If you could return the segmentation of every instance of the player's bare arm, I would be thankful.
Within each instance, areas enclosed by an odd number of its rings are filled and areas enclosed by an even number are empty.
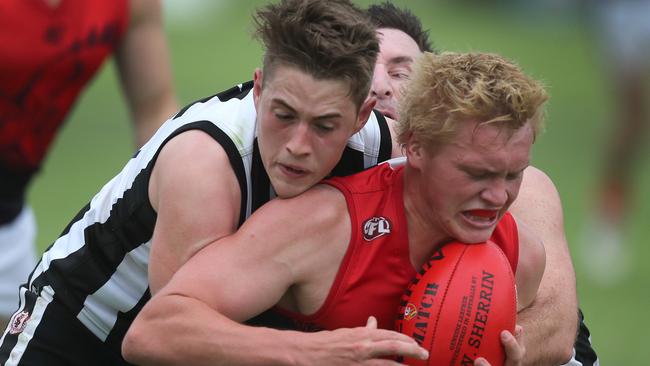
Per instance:
[[[519,237],[519,258],[515,277],[517,288],[517,312],[519,313],[530,306],[534,301],[537,295],[539,287],[545,268],[546,258],[543,243],[527,225],[519,220],[517,220],[518,233]]]
[[[175,112],[178,107],[173,85],[173,80],[168,48],[164,31],[162,15],[162,5],[160,0],[130,0],[129,4],[131,17],[127,34],[116,51],[115,57],[122,87],[131,114],[131,118],[134,124],[136,145],[141,146],[146,142],[161,124]]]
[[[289,309],[311,313],[322,305],[336,274],[336,270],[346,251],[350,233],[350,225],[343,196],[330,187],[320,186],[294,199],[274,201],[261,208],[233,235],[213,243],[197,253],[145,307],[130,329],[123,345],[123,354],[132,362],[145,365],[189,364],[208,365],[231,364],[352,365],[356,364],[397,365],[394,361],[378,359],[383,356],[399,354],[423,357],[425,352],[409,337],[392,331],[375,329],[372,319],[367,326],[312,333],[302,333],[247,326],[238,323],[256,315],[278,303]],[[319,203],[324,200],[338,203],[319,210]],[[177,349],[183,349],[183,357],[177,360]],[[174,342],[169,342],[166,334],[174,334]]]
[[[537,296],[531,305],[518,314],[518,323],[524,327],[526,353],[524,365],[535,365],[560,364],[567,362],[571,357],[577,329],[577,303],[575,275],[564,231],[563,214],[559,195],[553,183],[545,173],[533,167],[529,167],[524,174],[524,180],[518,197],[511,210],[519,220],[526,223],[543,242],[546,253],[546,269],[542,278]]]
[[[195,253],[209,243],[231,234],[237,229],[240,211],[240,192],[237,180],[224,150],[217,142],[204,132],[195,130],[185,132],[171,140],[164,146],[156,162],[149,185],[149,195],[152,206],[158,214],[157,221],[153,234],[149,268],[149,282],[152,293],[156,292],[166,284],[176,270]]]

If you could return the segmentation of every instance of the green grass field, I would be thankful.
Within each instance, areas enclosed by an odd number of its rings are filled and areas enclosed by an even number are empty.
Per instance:
[[[547,130],[535,146],[533,163],[548,173],[556,183],[564,203],[566,232],[574,254],[580,299],[603,365],[647,365],[646,333],[649,323],[645,314],[650,305],[646,282],[650,275],[644,259],[650,257],[650,249],[646,244],[650,235],[650,162],[647,157],[639,164],[636,205],[628,223],[629,248],[634,254],[633,273],[625,282],[615,287],[603,288],[589,281],[580,265],[576,244],[583,218],[592,207],[592,196],[602,154],[600,147],[608,133],[608,119],[612,114],[607,92],[587,34],[577,21],[563,14],[542,17],[539,12],[514,13],[488,7],[474,8],[449,3],[411,0],[396,2],[408,5],[421,17],[438,49],[458,51],[488,51],[500,53],[519,62],[524,69],[547,84],[551,97],[548,111]],[[42,172],[31,188],[29,199],[35,210],[39,226],[38,244],[41,251],[48,246],[76,213],[104,183],[116,173],[132,153],[132,138],[128,116],[116,82],[114,66],[109,62],[81,100],[55,143]],[[168,32],[176,84],[182,105],[251,78],[254,68],[258,66],[261,53],[259,46],[251,37],[250,12],[259,2],[191,1],[204,6],[191,21],[169,21]]]

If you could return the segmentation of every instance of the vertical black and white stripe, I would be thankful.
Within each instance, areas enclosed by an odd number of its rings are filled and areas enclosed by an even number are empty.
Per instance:
[[[255,137],[256,113],[253,102],[252,82],[248,82],[211,97],[195,102],[182,110],[164,124],[151,139],[129,161],[120,173],[107,183],[77,215],[60,236],[45,252],[22,292],[29,291],[47,300],[41,304],[26,304],[21,295],[21,308],[28,307],[33,317],[43,313],[50,300],[62,304],[93,334],[119,352],[121,341],[129,325],[149,298],[147,270],[152,236],[157,215],[150,204],[148,196],[149,179],[158,154],[167,141],[187,130],[198,129],[206,132],[223,146],[239,182],[242,193],[240,224],[257,208],[274,196],[270,183],[261,163]],[[364,129],[350,139],[342,160],[333,173],[338,175],[356,172],[390,158],[392,144],[385,118],[374,112]],[[1,347],[22,348],[29,342],[30,336],[27,329],[19,337],[7,334]]]

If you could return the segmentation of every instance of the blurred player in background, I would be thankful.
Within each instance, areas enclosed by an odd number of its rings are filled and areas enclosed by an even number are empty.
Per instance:
[[[562,211],[558,193],[549,178],[540,170],[530,167],[526,172],[519,198],[512,207],[513,214],[527,223],[541,236],[545,244],[547,257],[547,266],[536,302],[528,309],[519,314],[518,323],[524,326],[526,351],[525,365],[546,364],[559,364],[571,359],[568,364],[590,366],[599,362],[589,340],[590,334],[580,313],[579,336],[575,343],[575,353],[571,348],[575,338],[577,299],[573,266],[563,230]],[[401,9],[388,2],[369,6],[367,12],[379,29],[380,51],[374,72],[370,95],[377,98],[376,108],[389,117],[400,120],[396,107],[404,91],[403,87],[410,77],[413,63],[423,52],[432,50],[430,40],[419,19],[407,9]]]
[[[598,181],[596,202],[583,230],[581,258],[585,260],[584,266],[591,279],[603,285],[610,285],[619,282],[629,273],[631,257],[624,238],[625,222],[635,203],[633,194],[636,166],[643,157],[643,152],[649,140],[650,120],[650,0],[596,0],[583,3],[587,14],[591,14],[591,30],[602,53],[598,59],[604,60],[603,66],[607,86],[614,104],[614,115],[610,117],[612,130],[607,134],[609,140],[604,145],[604,168]]]
[[[178,108],[173,88],[169,57],[162,22],[161,2],[157,0],[12,0],[0,2],[0,121],[0,254],[0,323],[3,329],[8,317],[18,306],[17,289],[34,267],[36,226],[33,213],[26,201],[26,192],[31,181],[40,168],[51,144],[82,90],[99,70],[105,59],[114,54],[122,87],[133,121],[136,145],[141,146],[165,119]]]

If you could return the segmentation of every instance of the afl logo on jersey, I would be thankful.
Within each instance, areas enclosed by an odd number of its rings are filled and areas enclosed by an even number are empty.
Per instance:
[[[363,236],[366,241],[371,241],[379,237],[389,234],[391,230],[391,225],[387,218],[381,217],[374,217],[367,220],[363,225]]]

